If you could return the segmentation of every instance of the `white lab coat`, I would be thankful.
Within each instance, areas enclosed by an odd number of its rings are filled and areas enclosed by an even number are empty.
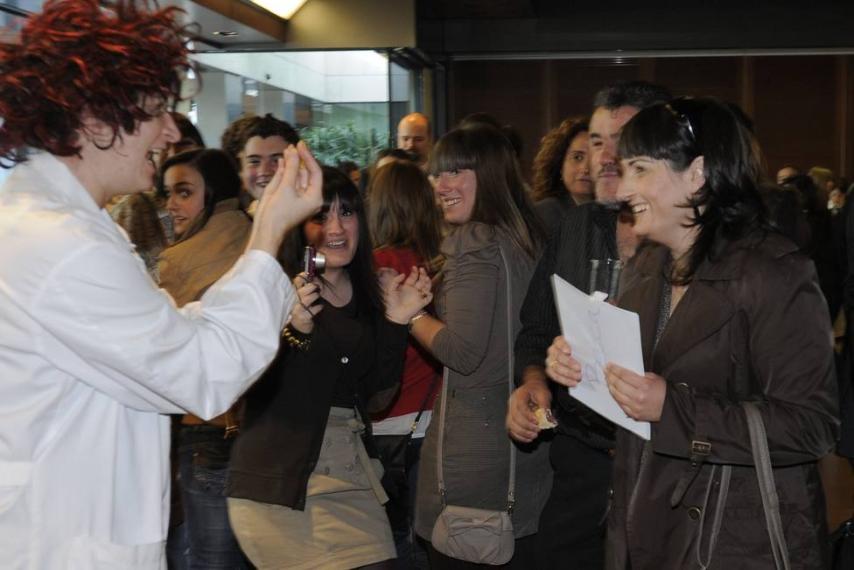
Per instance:
[[[260,251],[249,252],[198,302],[177,310],[170,297],[150,280],[125,235],[62,163],[49,154],[39,153],[15,168],[0,190],[0,569],[128,570],[165,568],[164,544],[168,526],[169,486],[169,414],[189,411],[206,419],[220,414],[256,379],[276,354],[280,332],[296,293],[274,258]]]

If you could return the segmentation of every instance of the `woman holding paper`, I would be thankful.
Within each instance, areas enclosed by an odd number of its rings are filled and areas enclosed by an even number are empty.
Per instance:
[[[815,461],[833,448],[837,427],[837,409],[829,319],[812,264],[791,243],[768,227],[758,189],[761,173],[758,147],[739,110],[713,99],[682,99],[640,111],[624,128],[620,142],[623,178],[618,195],[633,212],[635,233],[666,248],[670,255],[663,266],[650,257],[634,261],[632,286],[621,292],[620,306],[639,313],[646,373],[642,376],[610,363],[605,370],[611,394],[630,418],[652,422],[649,442],[618,429],[613,501],[608,530],[609,569],[698,568],[774,568],[774,564],[742,401],[757,402],[765,426],[782,518],[782,526],[792,568],[825,568],[827,559],[824,499]],[[560,336],[548,350],[547,375],[570,387],[584,380],[569,347]]]

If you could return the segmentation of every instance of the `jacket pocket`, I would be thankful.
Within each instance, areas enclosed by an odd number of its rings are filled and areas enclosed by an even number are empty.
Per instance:
[[[69,551],[67,570],[115,570],[120,568],[124,570],[160,570],[166,568],[165,551],[165,542],[161,541],[153,543],[134,545],[121,545],[99,540],[92,537],[84,536],[73,539]]]
[[[6,462],[0,461],[0,515],[10,509],[24,491],[31,478],[32,467],[32,463],[28,462]]]

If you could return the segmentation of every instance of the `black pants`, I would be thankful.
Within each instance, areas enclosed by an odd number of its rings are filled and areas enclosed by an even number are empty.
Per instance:
[[[539,521],[539,530],[536,536],[537,568],[543,570],[559,569],[564,570],[602,570],[604,563],[604,553],[605,517],[607,512],[611,479],[612,460],[607,452],[589,447],[573,437],[557,433],[551,444],[550,457],[554,470],[554,480],[552,489]]]
[[[423,438],[412,439],[402,436],[374,436],[373,441],[385,469],[382,484],[390,499],[385,506],[392,531],[398,558],[393,564],[397,570],[416,570],[428,568],[427,555],[422,546],[416,541],[413,526],[418,467]],[[401,446],[399,442],[409,440],[405,446]]]

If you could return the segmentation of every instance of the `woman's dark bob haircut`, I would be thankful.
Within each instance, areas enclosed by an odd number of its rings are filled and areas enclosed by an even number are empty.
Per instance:
[[[181,236],[181,240],[185,240],[195,233],[205,225],[213,213],[217,203],[229,199],[238,197],[241,186],[241,181],[237,171],[226,153],[218,149],[193,149],[175,155],[167,159],[161,167],[157,182],[157,193],[165,196],[164,180],[166,172],[172,167],[179,165],[186,165],[199,172],[204,182],[204,208],[200,216],[194,221],[189,229]]]
[[[304,249],[308,244],[303,227],[309,223],[322,223],[335,201],[339,200],[341,212],[349,212],[356,215],[359,229],[357,246],[354,257],[346,269],[349,275],[359,310],[372,310],[374,317],[383,316],[385,310],[373,265],[372,245],[363,202],[358,190],[347,175],[336,168],[323,165],[323,206],[317,214],[287,234],[280,255],[281,262],[287,274],[295,276],[304,270],[302,266]]]
[[[528,196],[512,144],[502,132],[488,125],[479,124],[452,130],[440,139],[431,153],[428,170],[431,175],[468,169],[473,170],[476,176],[477,187],[471,221],[500,227],[507,232],[513,242],[532,257],[536,258],[543,239],[543,230],[539,225]]]
[[[718,254],[725,242],[743,237],[756,229],[767,228],[765,209],[760,191],[763,169],[758,144],[734,105],[705,97],[696,99],[682,98],[643,109],[625,125],[621,134],[618,151],[621,159],[643,156],[666,161],[675,172],[682,172],[699,156],[703,157],[705,183],[684,207],[693,209],[691,225],[698,227],[699,233],[690,251],[686,270],[674,278],[679,282],[689,282],[701,262]]]

